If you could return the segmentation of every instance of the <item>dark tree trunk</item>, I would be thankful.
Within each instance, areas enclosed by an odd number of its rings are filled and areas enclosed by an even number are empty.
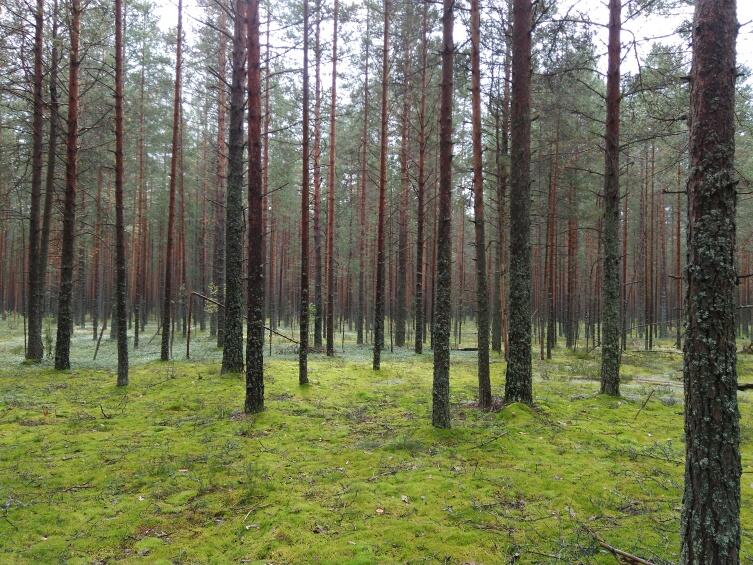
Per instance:
[[[374,311],[374,329],[373,370],[380,370],[381,352],[384,346],[385,275],[385,223],[388,128],[387,118],[388,104],[389,36],[389,16],[390,0],[384,0],[383,6],[384,18],[383,41],[382,76],[381,125],[380,132],[380,165],[377,234],[376,281]]]
[[[428,40],[428,2],[424,0],[422,20],[421,59],[421,90],[419,106],[419,124],[418,141],[419,147],[416,220],[416,264],[414,308],[415,328],[415,341],[414,350],[416,354],[421,354],[423,350],[424,322],[424,256],[425,203],[426,181],[425,163],[426,159],[426,107]]]
[[[55,369],[66,370],[70,368],[70,343],[73,330],[73,323],[71,307],[73,284],[73,269],[75,237],[77,175],[78,139],[79,73],[80,64],[79,53],[81,9],[80,0],[70,0],[70,40],[69,63],[68,101],[65,190],[60,271],[60,287],[58,301],[58,322],[55,349]]]
[[[315,43],[314,47],[315,63],[315,82],[313,168],[313,220],[314,256],[314,348],[318,351],[322,349],[322,315],[323,309],[322,286],[322,239],[321,216],[321,97],[322,94],[321,81],[321,23],[322,17],[321,0],[315,0]]]
[[[737,281],[735,259],[737,184],[734,166],[735,138],[735,99],[737,18],[735,0],[697,0],[692,35],[693,54],[690,101],[690,175],[688,181],[688,244],[686,337],[684,347],[685,415],[685,488],[681,521],[681,564],[734,564],[740,562],[740,479],[741,471],[735,328],[735,297]]]
[[[492,404],[492,395],[489,368],[489,329],[488,296],[486,273],[486,249],[484,207],[481,114],[480,69],[480,25],[479,0],[471,0],[471,91],[473,156],[472,160],[473,176],[475,242],[477,296],[478,366],[479,406],[484,409],[489,409]]]
[[[178,0],[178,21],[176,41],[176,64],[175,71],[171,161],[169,184],[168,220],[167,229],[167,242],[165,256],[165,272],[162,314],[161,361],[168,361],[170,357],[170,341],[173,286],[174,223],[175,219],[175,200],[179,151],[180,125],[182,54],[182,0]]]
[[[334,0],[332,60],[332,76],[329,145],[327,228],[326,241],[327,251],[327,299],[326,322],[326,352],[328,356],[334,356],[334,303],[335,285],[334,268],[335,206],[336,150],[336,95],[337,61],[338,17],[339,0]]]
[[[124,72],[123,9],[122,0],[114,0],[115,8],[115,199],[116,273],[116,291],[115,296],[116,302],[117,332],[117,386],[124,386],[128,385],[128,368],[127,306],[126,302],[127,282],[125,242],[125,232],[123,202],[124,168],[124,156],[123,152],[124,138],[123,78]]]
[[[46,266],[40,263],[39,253],[41,229],[40,220],[43,156],[43,123],[44,111],[43,88],[43,76],[42,72],[44,48],[43,42],[44,22],[44,0],[37,0],[35,15],[33,101],[32,130],[32,157],[29,242],[28,249],[28,294],[27,299],[28,335],[26,353],[26,359],[36,362],[42,361],[44,353],[41,334],[42,330],[42,317],[43,289],[41,272]]]
[[[248,296],[245,413],[255,413],[264,409],[264,375],[263,368],[264,328],[264,260],[265,256],[264,235],[262,179],[260,49],[259,24],[259,0],[248,0],[248,97],[249,172],[248,195],[249,238],[248,253]]]
[[[242,274],[244,241],[243,179],[244,119],[244,94],[246,51],[245,21],[247,0],[236,0],[234,8],[234,24],[232,54],[232,72],[230,98],[228,151],[228,174],[225,225],[226,229],[225,244],[226,255],[225,264],[225,320],[222,365],[221,373],[238,372],[243,371],[243,295]]]
[[[449,395],[451,296],[451,215],[452,171],[452,139],[453,67],[454,45],[453,37],[454,15],[454,0],[443,0],[443,40],[441,57],[442,63],[439,116],[439,139],[440,145],[438,222],[436,247],[437,251],[437,271],[435,279],[435,300],[433,334],[433,388],[432,423],[435,427],[444,428],[450,427],[450,402]]]
[[[301,251],[299,333],[299,384],[303,385],[308,384],[308,369],[307,365],[309,334],[309,194],[309,89],[308,62],[309,24],[309,7],[308,0],[303,0],[304,51],[303,58],[302,132],[302,171],[300,239]]]
[[[605,142],[604,211],[603,229],[602,233],[604,254],[603,267],[602,355],[601,372],[601,393],[619,396],[619,374],[621,349],[620,340],[619,211],[619,140],[620,114],[620,58],[621,0],[610,0],[607,88],[607,106]]]
[[[530,0],[513,0],[511,131],[511,162],[515,164],[511,171],[510,180],[511,199],[510,206],[509,308],[509,359],[506,372],[505,402],[532,402],[531,333],[531,256],[530,233],[530,140],[531,32],[532,18]]]

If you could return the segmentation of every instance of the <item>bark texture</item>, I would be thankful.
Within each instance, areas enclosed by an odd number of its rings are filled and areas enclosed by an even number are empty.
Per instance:
[[[690,142],[690,167],[688,183],[688,252],[686,310],[686,334],[684,346],[685,420],[686,451],[685,484],[681,522],[681,562],[689,564],[731,564],[740,562],[740,478],[741,472],[735,329],[735,297],[737,281],[735,262],[737,192],[734,168],[735,136],[735,96],[737,19],[735,0],[697,0],[693,28],[693,60],[691,74]]]
[[[222,373],[243,371],[243,287],[242,278],[244,231],[243,191],[244,185],[243,157],[244,143],[244,85],[246,78],[245,66],[246,58],[246,43],[245,24],[247,0],[236,0],[234,10],[234,24],[232,54],[232,70],[230,100],[228,148],[228,171],[225,226],[226,230],[225,241],[225,311],[222,368]]]
[[[164,290],[162,308],[162,324],[161,361],[169,361],[171,352],[170,343],[173,285],[174,224],[175,220],[175,199],[178,168],[180,133],[181,82],[182,66],[182,0],[178,0],[178,18],[174,93],[171,162],[170,168],[168,212],[167,239],[165,257],[165,269]]]
[[[531,334],[531,271],[530,218],[530,138],[531,40],[532,11],[530,0],[513,0],[511,130],[510,219],[509,278],[509,347],[505,389],[505,401],[532,403]]]
[[[621,347],[620,340],[620,332],[619,217],[619,161],[620,99],[620,58],[621,0],[610,0],[607,87],[607,106],[605,140],[604,210],[603,235],[602,331],[601,392],[610,395],[619,396]]]
[[[264,313],[265,293],[264,270],[265,249],[264,242],[264,222],[262,178],[261,119],[260,39],[259,32],[259,0],[248,0],[248,101],[249,171],[248,194],[249,239],[248,252],[248,304],[247,325],[245,413],[255,413],[264,409],[264,372],[263,359],[264,337]]]
[[[79,58],[81,7],[80,0],[70,0],[70,36],[66,156],[65,191],[63,215],[63,227],[60,270],[60,286],[58,300],[58,321],[55,348],[55,369],[66,370],[70,368],[70,342],[73,330],[73,323],[71,307],[73,284],[73,269],[75,237],[76,199],[77,185],[79,81],[80,62]]]
[[[123,96],[124,65],[123,14],[123,0],[114,0],[115,6],[115,201],[116,273],[115,311],[117,320],[117,386],[124,386],[128,385],[128,372],[129,368],[127,331],[128,327],[127,298],[127,283],[125,237],[125,228],[123,204],[124,176],[124,119]]]
[[[374,327],[373,370],[380,370],[381,352],[384,346],[385,288],[385,225],[388,130],[387,116],[388,106],[389,38],[389,20],[390,0],[384,0],[383,10],[384,14],[383,43],[382,72],[381,126],[380,131],[380,163],[377,232],[376,279],[374,311]]]
[[[454,13],[454,0],[443,0],[442,67],[440,93],[439,124],[440,135],[438,224],[437,231],[437,263],[433,333],[433,386],[432,423],[435,427],[444,428],[450,427],[450,414],[449,391],[451,286],[451,217],[452,167],[452,131],[453,67],[454,44],[453,37]]]

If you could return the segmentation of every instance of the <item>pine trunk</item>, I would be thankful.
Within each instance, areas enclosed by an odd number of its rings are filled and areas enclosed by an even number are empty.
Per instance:
[[[471,75],[472,134],[473,154],[472,160],[473,176],[474,214],[477,297],[478,364],[479,406],[483,409],[490,409],[492,404],[492,395],[489,368],[489,329],[488,296],[486,273],[486,252],[483,181],[480,75],[480,25],[479,0],[471,0]]]
[[[226,230],[225,241],[226,256],[225,263],[225,319],[222,366],[222,373],[235,373],[243,371],[243,277],[244,221],[243,199],[244,165],[243,161],[244,139],[244,94],[246,51],[245,23],[247,0],[235,0],[232,56],[232,71],[230,101],[228,149],[228,172],[225,226]]]
[[[385,290],[385,226],[388,126],[387,116],[388,108],[389,37],[389,26],[390,0],[384,0],[383,10],[384,14],[382,66],[382,87],[380,141],[380,161],[377,233],[376,278],[374,315],[373,370],[380,370],[381,352],[384,346]]]
[[[114,0],[115,8],[115,201],[116,271],[116,291],[115,296],[116,302],[117,332],[117,386],[124,386],[128,385],[128,368],[127,305],[126,301],[127,283],[125,239],[125,228],[123,204],[124,174],[124,125],[123,90],[124,68],[123,13],[122,0]]]
[[[248,101],[249,113],[248,118],[249,154],[248,211],[249,228],[248,263],[248,296],[245,413],[254,413],[264,409],[264,372],[263,359],[264,337],[264,296],[265,292],[264,271],[265,248],[264,243],[264,224],[262,178],[260,48],[259,25],[259,0],[248,0]]]
[[[737,21],[735,0],[697,0],[693,28],[693,56],[690,99],[690,175],[688,181],[688,245],[686,334],[684,348],[685,416],[685,486],[681,522],[681,564],[732,564],[740,562],[740,478],[741,473],[739,413],[738,409],[735,325],[735,297],[737,282],[735,259],[737,184],[734,164],[735,142],[735,98]]]
[[[505,402],[532,402],[531,315],[530,174],[530,138],[531,42],[532,13],[530,0],[513,0],[512,57],[511,140],[511,162],[515,163],[510,176],[510,191],[509,306],[509,359],[506,372]]]
[[[435,299],[433,337],[434,361],[433,365],[432,414],[432,424],[439,428],[450,428],[450,403],[449,394],[451,299],[451,220],[452,160],[453,68],[454,44],[453,37],[454,15],[454,0],[444,0],[443,5],[442,65],[440,90],[439,129],[440,154],[439,161],[439,185],[438,222],[436,247],[437,251],[437,272],[435,280]]]
[[[75,238],[78,143],[79,72],[80,64],[79,55],[81,8],[80,0],[70,0],[70,37],[67,126],[65,191],[63,217],[63,227],[60,270],[60,289],[58,299],[58,320],[55,356],[55,368],[59,370],[70,370],[70,345],[73,329],[73,322],[71,308],[73,284],[73,269]]]
[[[335,221],[336,146],[336,100],[337,66],[338,15],[339,5],[338,0],[334,0],[332,60],[332,78],[330,118],[328,176],[327,219],[326,249],[327,255],[327,299],[326,322],[326,352],[328,356],[334,356],[334,305],[335,283],[334,268],[335,270],[334,253]]]
[[[181,95],[182,49],[182,0],[178,0],[178,23],[176,39],[176,56],[171,153],[171,164],[169,182],[168,218],[167,229],[167,242],[165,254],[165,274],[163,292],[162,314],[161,361],[168,361],[170,357],[170,346],[172,311],[173,285],[174,226],[175,218],[175,201],[178,166]]]

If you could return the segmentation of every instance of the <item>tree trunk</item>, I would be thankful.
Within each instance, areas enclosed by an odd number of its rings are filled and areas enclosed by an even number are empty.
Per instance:
[[[57,158],[57,149],[59,118],[59,105],[57,85],[59,56],[58,45],[58,7],[57,0],[54,0],[52,14],[52,32],[51,37],[52,45],[50,67],[49,90],[50,97],[49,132],[46,176],[45,183],[45,196],[39,256],[40,271],[39,272],[41,292],[40,316],[44,317],[46,309],[44,305],[45,300],[47,268],[52,217],[52,209],[55,196],[55,174]]]
[[[506,371],[505,402],[532,402],[531,331],[531,258],[530,235],[530,97],[531,75],[531,32],[532,18],[530,0],[514,0],[513,5],[512,55],[511,162],[516,164],[511,170],[510,183],[511,196],[510,211],[509,306],[509,360]]]
[[[335,267],[334,256],[335,216],[335,200],[334,196],[336,175],[336,99],[337,65],[338,14],[339,6],[339,0],[334,0],[332,59],[332,76],[330,122],[329,147],[327,229],[327,272],[327,299],[326,322],[326,352],[328,356],[334,356],[334,304],[335,282],[334,271]]]
[[[167,242],[165,256],[165,272],[162,314],[161,361],[168,361],[170,357],[170,346],[171,316],[173,289],[174,226],[175,218],[175,200],[178,165],[181,95],[182,49],[182,0],[178,0],[178,23],[176,41],[176,59],[174,93],[171,162],[169,185],[168,219],[167,230]]]
[[[472,160],[473,176],[475,245],[476,257],[478,361],[479,405],[484,410],[492,407],[492,395],[489,368],[489,329],[488,296],[486,273],[486,247],[484,209],[482,147],[480,78],[480,25],[479,0],[471,0],[471,75],[472,134],[473,154]]]
[[[366,243],[368,231],[366,227],[366,197],[368,170],[368,135],[369,103],[369,67],[370,45],[370,13],[369,6],[367,3],[366,28],[366,34],[364,82],[363,117],[362,136],[359,205],[359,224],[361,228],[359,236],[359,268],[358,291],[358,310],[356,326],[357,338],[357,344],[361,346],[364,342],[364,329],[366,314]]]
[[[411,58],[410,33],[412,22],[411,3],[407,3],[403,29],[403,100],[401,120],[401,137],[400,160],[401,183],[400,188],[400,203],[398,211],[398,241],[395,292],[394,339],[396,347],[405,347],[406,330],[408,257],[408,200],[410,185],[409,171],[410,149],[409,123],[411,104]]]
[[[314,262],[314,350],[320,350],[322,346],[322,313],[323,309],[322,286],[322,239],[321,216],[321,113],[321,96],[322,92],[321,83],[321,23],[322,17],[321,0],[315,0],[316,19],[315,24],[315,43],[314,47],[315,65],[315,86],[313,160],[313,210]]]
[[[432,414],[432,424],[439,428],[450,428],[449,380],[450,358],[451,260],[451,204],[452,182],[452,159],[453,67],[454,45],[453,37],[454,15],[454,0],[443,0],[443,26],[442,63],[439,116],[440,155],[439,162],[439,195],[437,241],[437,265],[433,337],[434,361],[433,365]]]
[[[386,197],[388,128],[387,114],[388,106],[389,38],[389,16],[390,0],[384,0],[383,8],[384,14],[382,76],[381,124],[380,133],[380,164],[377,236],[376,280],[374,311],[374,331],[373,370],[380,370],[381,352],[384,345],[385,277],[385,244],[384,240]]]
[[[309,22],[309,11],[308,0],[303,0],[304,51],[303,58],[302,133],[302,176],[300,242],[301,248],[299,341],[299,384],[303,385],[308,384],[308,372],[307,368],[309,321],[309,198],[309,87],[308,64]]]
[[[602,233],[604,254],[603,265],[602,361],[601,366],[601,392],[610,395],[619,396],[619,375],[621,350],[620,341],[619,211],[619,151],[620,103],[620,56],[621,0],[610,0],[607,88],[607,109],[605,139],[604,216]]]
[[[219,30],[218,79],[217,83],[218,93],[217,150],[217,165],[215,199],[214,253],[213,257],[212,276],[214,294],[216,299],[219,303],[224,304],[225,296],[224,290],[225,282],[225,195],[227,147],[225,139],[226,71],[226,29],[227,23],[225,10],[220,8]],[[224,325],[225,315],[224,308],[218,308],[210,321],[210,333],[216,336],[218,347],[222,347],[224,342]]]
[[[419,106],[419,149],[417,195],[416,228],[416,267],[414,307],[415,329],[415,339],[414,350],[416,354],[421,354],[423,350],[424,326],[424,247],[426,174],[425,170],[426,154],[426,97],[427,87],[428,29],[428,1],[424,1],[422,19],[421,60],[421,90]]]
[[[264,262],[265,256],[264,235],[262,176],[261,129],[261,95],[259,17],[259,0],[248,0],[248,103],[249,111],[248,120],[249,150],[248,214],[249,222],[248,269],[248,297],[245,413],[255,413],[264,409],[264,377],[263,368],[264,326]]]
[[[243,186],[244,112],[244,93],[246,50],[245,19],[248,0],[236,0],[234,10],[234,25],[232,55],[232,71],[230,101],[228,149],[228,175],[226,205],[225,268],[225,321],[222,366],[221,373],[243,371],[243,295],[242,276],[244,237]]]
[[[80,66],[79,53],[81,6],[80,0],[70,0],[70,40],[69,63],[68,101],[65,190],[60,271],[60,288],[58,300],[58,320],[55,356],[55,368],[59,370],[70,370],[70,343],[73,330],[71,307],[73,284],[73,268],[75,236],[78,141],[79,70]]]
[[[117,330],[117,386],[126,386],[128,382],[128,368],[127,306],[126,301],[127,284],[124,213],[123,207],[124,163],[123,147],[124,143],[124,125],[123,90],[124,68],[123,11],[122,0],[114,0],[115,8],[115,201],[116,269],[116,304]]]
[[[39,251],[41,230],[40,223],[40,213],[43,158],[43,125],[44,109],[42,72],[44,49],[43,39],[44,25],[44,0],[37,0],[35,15],[33,101],[32,130],[32,157],[29,242],[28,249],[28,294],[27,298],[28,328],[26,359],[40,363],[44,354],[41,334],[42,330],[42,317],[43,287],[41,279],[41,272],[46,266],[40,263]]]
[[[740,562],[740,479],[741,471],[735,328],[735,296],[737,281],[735,258],[737,183],[734,165],[735,139],[735,94],[736,62],[735,45],[738,27],[735,0],[696,0],[692,45],[693,49],[690,102],[690,175],[688,181],[688,244],[686,337],[684,346],[685,418],[685,488],[681,521],[681,564],[733,564]]]

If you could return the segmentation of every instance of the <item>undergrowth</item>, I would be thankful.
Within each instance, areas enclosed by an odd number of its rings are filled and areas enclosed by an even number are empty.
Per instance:
[[[330,359],[316,354],[310,359],[311,385],[299,388],[294,357],[274,354],[266,367],[266,412],[252,418],[241,414],[244,388],[242,375],[220,375],[215,361],[136,362],[127,389],[117,389],[112,369],[83,368],[59,374],[48,367],[5,363],[0,380],[0,561],[16,563],[89,562],[208,563],[227,562],[422,563],[613,563],[615,558],[597,545],[596,536],[621,549],[659,564],[677,562],[683,474],[681,359],[677,352],[629,353],[625,355],[623,399],[598,396],[598,353],[575,354],[558,349],[552,361],[535,361],[535,408],[514,404],[487,414],[476,409],[475,354],[454,354],[451,375],[453,429],[437,431],[430,426],[431,355],[389,355],[378,374],[369,369],[367,347],[346,346],[346,354]],[[753,396],[740,393],[743,459],[742,503],[742,557],[753,563]],[[495,393],[502,391],[504,363],[493,354],[492,375]],[[210,338],[201,336],[196,348],[212,349]]]

